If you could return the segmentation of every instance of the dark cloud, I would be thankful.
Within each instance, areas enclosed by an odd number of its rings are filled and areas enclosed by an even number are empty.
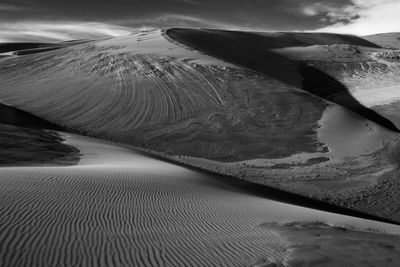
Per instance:
[[[13,0],[12,6],[23,8],[30,7],[15,14],[5,12],[1,13],[1,20],[5,21],[26,19],[33,20],[58,20],[93,21],[111,23],[115,22],[130,26],[148,24],[148,26],[172,26],[176,23],[189,26],[208,25],[212,24],[219,25],[230,25],[238,27],[251,27],[269,30],[303,30],[319,28],[321,22],[319,16],[311,16],[304,12],[307,8],[318,15],[323,12],[327,13],[333,11],[324,7],[340,7],[352,4],[350,0],[327,0],[323,1],[309,0],[191,0],[107,0],[103,1],[93,0],[34,0],[34,9],[32,9],[32,0]],[[9,4],[0,0],[0,4]]]
[[[46,31],[44,25],[53,25],[74,25],[92,23],[96,23],[104,28],[112,28],[116,25],[126,27],[141,28],[181,26],[196,27],[216,27],[220,28],[277,31],[309,30],[325,29],[329,30],[348,25],[361,25],[353,31],[357,31],[373,18],[372,11],[386,5],[381,14],[391,9],[391,6],[399,0],[105,0],[101,1],[95,0],[34,0],[12,0],[8,1],[0,0],[0,27],[3,31],[0,35],[4,41],[8,26],[18,23],[22,28],[30,26],[39,30],[36,34]],[[62,36],[62,31],[55,34],[53,30],[52,36]],[[82,30],[88,28],[83,25]],[[391,20],[387,19],[388,26]],[[119,28],[116,32],[121,32]]]

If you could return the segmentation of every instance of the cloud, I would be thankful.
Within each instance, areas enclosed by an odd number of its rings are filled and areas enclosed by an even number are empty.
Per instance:
[[[144,28],[157,28],[180,27],[194,27],[217,28],[229,28],[232,26],[226,23],[211,19],[205,19],[197,16],[191,15],[185,15],[164,13],[159,15],[151,16],[146,18],[134,19],[131,18],[127,19],[114,20],[113,22],[119,25],[125,25],[131,28],[137,29]]]
[[[130,34],[132,30],[126,27],[122,27],[103,23],[92,23],[70,22],[56,22],[34,21],[25,21],[21,22],[16,22],[10,23],[0,22],[0,42],[12,42],[29,41],[50,42],[63,41],[75,39],[90,39],[108,37],[113,37]]]
[[[0,3],[0,11],[17,11],[25,9],[21,7],[16,5],[8,4],[4,4]]]
[[[352,0],[353,4],[350,8],[341,12],[337,12],[338,16],[342,16],[345,20],[337,21],[331,25],[317,30],[319,31],[354,34],[359,35],[364,35],[387,32],[400,32],[400,0]]]
[[[173,2],[178,2],[191,5],[203,5],[204,3],[198,1],[192,0],[169,0]]]
[[[292,12],[302,15],[306,17],[315,17],[319,20],[315,21],[323,24],[330,25],[338,23],[345,23],[355,19],[355,10],[356,8],[352,2],[350,1],[345,2],[341,1],[321,1],[315,2],[305,1],[307,2],[300,3],[294,8],[292,8]]]

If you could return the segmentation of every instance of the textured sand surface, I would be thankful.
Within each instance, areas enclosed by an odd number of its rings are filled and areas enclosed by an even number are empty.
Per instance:
[[[217,177],[194,172],[190,170],[144,156],[127,147],[66,134],[67,144],[77,147],[83,155],[80,165],[69,167],[44,167],[0,168],[0,266],[237,266],[273,263],[280,264],[290,263],[292,257],[291,242],[285,233],[280,235],[276,225],[297,222],[319,223],[350,228],[357,232],[355,240],[364,239],[363,231],[371,231],[382,238],[389,234],[400,234],[400,227],[290,205],[247,194],[229,186]],[[389,245],[397,246],[398,238],[390,235]],[[330,244],[336,250],[341,251],[342,245]],[[346,261],[351,263],[354,259],[350,257]],[[399,255],[396,250],[391,256]]]
[[[297,60],[311,63],[323,83],[328,73],[350,89],[345,96],[338,94],[340,104],[352,98],[384,115],[391,111],[394,119],[396,108],[388,100],[396,96],[397,66],[392,55],[357,37],[325,34],[250,34],[255,43],[242,42],[249,34],[222,32],[232,43],[212,43],[217,58],[229,59],[233,51],[245,51],[229,60],[242,66],[253,66],[258,73],[198,52],[171,39],[160,31],[144,31],[125,37],[86,43],[37,54],[25,54],[40,50],[22,52],[20,56],[2,59],[0,66],[0,100],[80,133],[141,146],[173,160],[269,185],[378,215],[398,219],[398,193],[400,188],[396,174],[399,158],[395,134],[374,122],[338,106],[300,90],[304,84]],[[325,212],[271,200],[266,196],[256,195],[232,185],[223,177],[200,173],[150,157],[129,147],[70,134],[63,134],[64,145],[77,148],[82,155],[78,165],[69,167],[0,167],[0,266],[254,266],[365,265],[395,266],[400,257],[400,226]],[[23,144],[19,152],[29,152],[26,144],[39,136],[38,144],[49,136],[31,129],[28,136],[11,134]],[[211,43],[199,30],[194,48],[209,48]],[[328,85],[319,96],[328,96],[335,101]],[[268,44],[264,50],[251,49],[253,44]],[[380,255],[364,259],[364,252]],[[209,31],[215,37],[221,37],[219,31]]]
[[[400,52],[396,50],[369,48],[361,46],[349,45],[340,45],[322,46],[314,45],[316,46],[282,48],[273,50],[280,54],[305,63],[330,75],[345,86],[353,97],[363,105],[376,111],[393,122],[396,126],[400,126],[397,106],[400,101],[400,89],[399,85],[400,77]],[[343,97],[340,93],[328,95],[328,99],[341,102]]]
[[[385,58],[385,50],[359,37],[345,35],[281,33],[275,34],[203,30],[173,29],[165,31],[158,30],[139,32],[128,36],[90,42],[43,53],[2,59],[0,66],[0,100],[57,124],[67,127],[70,131],[135,145],[200,167],[275,187],[391,219],[399,219],[398,201],[393,198],[388,208],[387,198],[377,199],[372,193],[396,195],[400,188],[394,185],[385,194],[382,177],[399,168],[396,155],[398,106],[394,103],[388,108],[381,104],[398,93],[392,86],[397,80],[397,63]],[[389,184],[395,184],[394,175],[389,180]],[[331,101],[347,107],[342,108]]]
[[[0,78],[2,82],[0,98],[10,104],[55,123],[85,134],[116,140],[159,151],[202,157],[226,161],[259,157],[280,157],[302,152],[314,152],[321,149],[315,130],[326,104],[322,101],[281,82],[200,53],[176,43],[158,31],[149,31],[102,41],[87,43],[44,53],[5,59],[0,66]],[[278,147],[277,143],[287,145]]]
[[[399,256],[400,244],[399,236],[381,235],[371,232],[362,232],[320,223],[312,223],[296,222],[294,223],[280,224],[276,225],[272,224],[263,225],[270,230],[274,230],[281,235],[287,237],[291,244],[290,249],[292,253],[292,258],[286,263],[290,266],[397,266],[400,260]]]

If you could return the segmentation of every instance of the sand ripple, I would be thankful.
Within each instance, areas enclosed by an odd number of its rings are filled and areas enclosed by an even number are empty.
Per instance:
[[[72,167],[56,167],[4,168],[0,169],[0,266],[240,266],[266,262],[285,262],[289,257],[286,240],[262,225],[269,222],[315,221],[338,225],[351,225],[363,229],[373,228],[379,231],[400,232],[397,227],[349,217],[322,212],[281,203],[243,193],[218,180],[218,178],[201,174],[138,154],[125,147],[118,147],[105,143],[88,142],[89,139],[77,139],[70,136],[69,141],[79,148],[84,155],[81,165]]]

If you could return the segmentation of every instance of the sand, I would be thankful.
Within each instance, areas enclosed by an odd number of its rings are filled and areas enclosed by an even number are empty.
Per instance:
[[[351,211],[344,215],[299,206],[299,196],[274,190],[255,193],[234,178],[196,171],[158,159],[152,155],[271,186],[386,218],[399,220],[397,170],[398,158],[396,134],[379,123],[368,120],[365,112],[354,113],[325,99],[332,88],[324,86],[321,95],[317,91],[319,82],[331,82],[326,73],[341,83],[340,90],[345,89],[344,101],[349,99],[365,108],[377,108],[361,101],[355,86],[364,76],[387,79],[389,87],[396,76],[394,63],[389,67],[369,62],[364,55],[339,63],[355,51],[347,50],[335,64],[335,72],[322,60],[313,62],[313,73],[322,80],[311,80],[309,91],[305,90],[296,56],[310,57],[316,49],[324,56],[323,50],[339,42],[347,46],[367,46],[366,54],[379,47],[357,37],[325,34],[250,34],[255,42],[271,44],[264,50],[249,50],[232,58],[223,57],[239,47],[233,41],[249,34],[223,32],[222,37],[232,40],[232,46],[218,44],[212,48],[230,52],[218,56],[194,46],[173,40],[163,32],[158,30],[135,33],[130,36],[79,44],[57,50],[2,59],[0,67],[0,98],[8,104],[22,109],[71,131],[135,145],[152,153],[138,152],[133,147],[70,134],[29,128],[27,139],[24,131],[16,127],[18,141],[50,137],[62,145],[79,151],[80,157],[75,166],[57,166],[56,162],[22,164],[34,166],[0,168],[0,266],[271,266],[366,265],[397,266],[400,255],[400,228],[396,225],[349,216]],[[17,112],[20,124],[30,122],[33,117]],[[208,40],[200,33],[200,48]],[[377,253],[380,257],[365,257],[365,252]],[[222,32],[210,31],[218,37]],[[20,151],[27,152],[26,143]],[[53,153],[47,149],[44,156]]]
[[[0,68],[1,81],[0,98],[7,103],[36,115],[73,132],[133,145],[199,167],[258,183],[276,187],[306,196],[391,219],[399,218],[400,211],[393,213],[385,212],[386,203],[376,200],[365,203],[359,200],[369,198],[384,175],[397,169],[397,160],[391,156],[397,147],[397,106],[369,106],[361,98],[364,84],[392,86],[396,79],[396,63],[390,62],[390,66],[377,61],[374,53],[383,49],[359,37],[324,34],[283,34],[247,33],[211,30],[172,29],[139,32],[128,36],[84,43],[48,52],[3,59]],[[399,189],[395,187],[389,190],[394,196]],[[390,210],[399,204],[392,202]],[[370,98],[379,91],[371,91]]]
[[[399,254],[385,247],[384,243],[397,248],[400,242],[398,226],[319,211],[269,200],[263,197],[255,196],[234,188],[216,176],[203,174],[136,153],[132,148],[65,133],[66,143],[79,149],[83,155],[79,164],[72,167],[48,167],[0,168],[0,211],[0,266],[193,266],[245,266],[277,263],[277,265],[290,263],[298,251],[293,251],[293,233],[279,233],[288,229],[276,225],[300,222],[304,224],[320,223],[352,230],[352,239],[361,242],[373,234],[386,241],[381,244],[365,244],[366,248],[380,248],[383,256],[396,260]],[[337,252],[356,241],[342,241],[347,245],[333,243],[328,245]],[[360,255],[348,255],[347,262],[357,262]],[[301,240],[295,243],[304,244]]]
[[[63,128],[33,115],[0,102],[0,166],[22,166],[55,165],[72,165],[79,161],[79,150],[63,143],[63,139],[58,131]]]
[[[390,48],[400,49],[400,33],[384,33],[380,34],[366,36],[363,36],[363,38],[378,45],[383,47]]]
[[[36,42],[32,43],[17,42],[5,43],[0,43],[0,55],[25,55],[39,53],[59,49],[70,46],[82,43],[88,42],[88,40],[73,40],[73,41],[57,43],[40,43]]]
[[[24,127],[0,123],[0,166],[55,166],[64,166],[73,165],[79,162],[80,153],[79,150],[71,146],[65,144],[61,135],[57,132],[45,129]]]
[[[393,122],[397,126],[399,126],[399,119],[392,110],[397,106],[400,100],[399,90],[400,72],[400,65],[398,60],[392,57],[398,53],[396,50],[350,45],[313,45],[315,46],[297,47],[290,47],[274,49],[274,52],[297,61],[303,62],[332,76],[345,87],[354,99],[364,106],[374,111]],[[344,98],[337,93],[328,96],[329,100],[340,103],[345,102]]]
[[[17,107],[79,133],[126,143],[156,151],[179,155],[202,157],[222,161],[243,160],[255,157],[283,157],[302,152],[314,152],[320,149],[315,129],[326,105],[323,101],[284,83],[206,55],[172,41],[160,29],[107,40],[86,43],[44,53],[5,59],[0,67],[0,78],[3,82],[0,91],[0,98]],[[276,143],[288,145],[277,147]]]

